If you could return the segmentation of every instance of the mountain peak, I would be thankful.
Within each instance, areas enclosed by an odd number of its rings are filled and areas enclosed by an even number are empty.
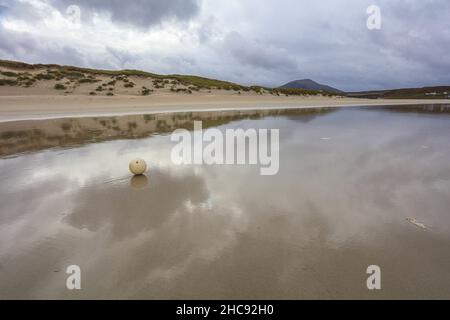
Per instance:
[[[312,90],[321,90],[326,91],[332,93],[342,93],[344,92],[340,90],[327,85],[321,84],[311,79],[303,79],[299,80],[295,80],[285,84],[280,87],[281,88],[301,89]]]

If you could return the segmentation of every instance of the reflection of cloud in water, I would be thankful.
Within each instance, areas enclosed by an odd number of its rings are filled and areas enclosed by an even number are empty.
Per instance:
[[[280,127],[280,173],[270,177],[259,176],[258,166],[173,166],[170,162],[170,145],[168,136],[137,140],[105,142],[74,149],[43,152],[0,161],[0,212],[0,263],[3,267],[0,276],[0,295],[24,297],[103,298],[322,298],[371,297],[364,286],[366,265],[377,264],[386,269],[384,297],[418,297],[424,291],[432,297],[445,297],[447,286],[442,279],[449,276],[449,231],[448,214],[450,185],[448,137],[450,132],[448,118],[412,117],[377,111],[370,112],[354,109],[331,113],[308,122],[297,121],[287,117],[237,122],[231,125]],[[141,154],[150,164],[147,183],[136,189],[127,167],[128,159]],[[80,264],[86,285],[81,293],[68,292],[64,287],[64,267],[70,264]],[[414,229],[404,219],[412,216],[433,228],[429,233]],[[325,136],[333,137],[326,144],[318,138]],[[19,172],[12,171],[18,165],[25,170]],[[419,148],[422,144],[430,145],[428,149]]]
[[[177,212],[182,210],[187,200],[196,205],[208,200],[208,193],[202,178],[194,175],[173,176],[169,173],[155,169],[151,173],[152,185],[148,188],[141,190],[130,189],[129,184],[108,185],[89,187],[84,188],[76,195],[75,202],[79,204],[71,214],[65,217],[64,221],[79,229],[86,228],[91,231],[95,231],[104,226],[110,225],[113,238],[133,236],[139,232],[151,230],[157,228]]]

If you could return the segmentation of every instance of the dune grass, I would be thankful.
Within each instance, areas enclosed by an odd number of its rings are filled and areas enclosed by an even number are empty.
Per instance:
[[[55,83],[54,89],[59,90],[63,90],[67,89],[65,85],[58,83],[56,85]]]

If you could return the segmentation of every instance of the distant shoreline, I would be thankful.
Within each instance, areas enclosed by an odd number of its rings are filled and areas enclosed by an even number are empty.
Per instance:
[[[0,122],[60,118],[130,115],[137,114],[152,114],[157,113],[206,111],[241,110],[297,108],[334,107],[367,106],[439,104],[450,104],[450,100],[422,100],[398,100],[342,98],[316,97],[304,97],[292,96],[288,97],[231,95],[210,95],[206,94],[184,95],[158,95],[143,97],[117,96],[113,97],[102,97],[46,95],[0,96]]]

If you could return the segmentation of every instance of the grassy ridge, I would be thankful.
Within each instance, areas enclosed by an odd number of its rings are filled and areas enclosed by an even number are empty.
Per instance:
[[[174,81],[188,87],[187,89],[175,89],[176,92],[184,90],[192,94],[192,90],[197,91],[201,89],[209,89],[232,90],[238,92],[254,92],[260,94],[285,95],[319,95],[332,96],[337,94],[324,91],[303,89],[283,88],[271,88],[259,86],[245,86],[231,82],[191,75],[181,75],[177,74],[163,75],[137,70],[126,69],[124,70],[105,70],[53,64],[30,64],[16,61],[0,60],[0,67],[11,69],[18,72],[6,71],[0,72],[0,86],[16,86],[31,87],[36,81],[47,80],[61,80],[65,78],[80,83],[93,83],[99,81],[95,79],[96,75],[110,76],[118,80],[125,77],[132,76],[153,79],[156,88],[164,88],[163,83]],[[352,92],[339,94],[344,96],[357,98],[386,99],[446,99],[450,98],[450,86],[437,86],[435,87],[410,88],[374,91]],[[41,71],[47,71],[44,73],[40,73],[32,76],[28,73],[31,71]],[[150,93],[143,89],[147,94]]]
[[[4,67],[9,69],[25,71],[23,74],[9,73],[18,76],[26,76],[27,71],[47,70],[47,73],[38,75],[34,77],[37,80],[46,80],[67,78],[70,79],[77,79],[79,83],[95,81],[95,75],[105,75],[113,77],[132,76],[156,79],[161,81],[168,80],[174,80],[186,86],[193,86],[199,89],[216,89],[249,92],[251,91],[262,94],[267,93],[274,95],[319,95],[317,94],[332,95],[330,93],[314,90],[279,88],[271,88],[259,86],[245,86],[231,82],[191,75],[181,75],[177,74],[163,75],[137,70],[126,69],[124,70],[109,70],[86,68],[53,64],[29,64],[16,61],[0,60],[0,67]],[[13,85],[17,84],[14,79],[0,81],[0,85]]]

